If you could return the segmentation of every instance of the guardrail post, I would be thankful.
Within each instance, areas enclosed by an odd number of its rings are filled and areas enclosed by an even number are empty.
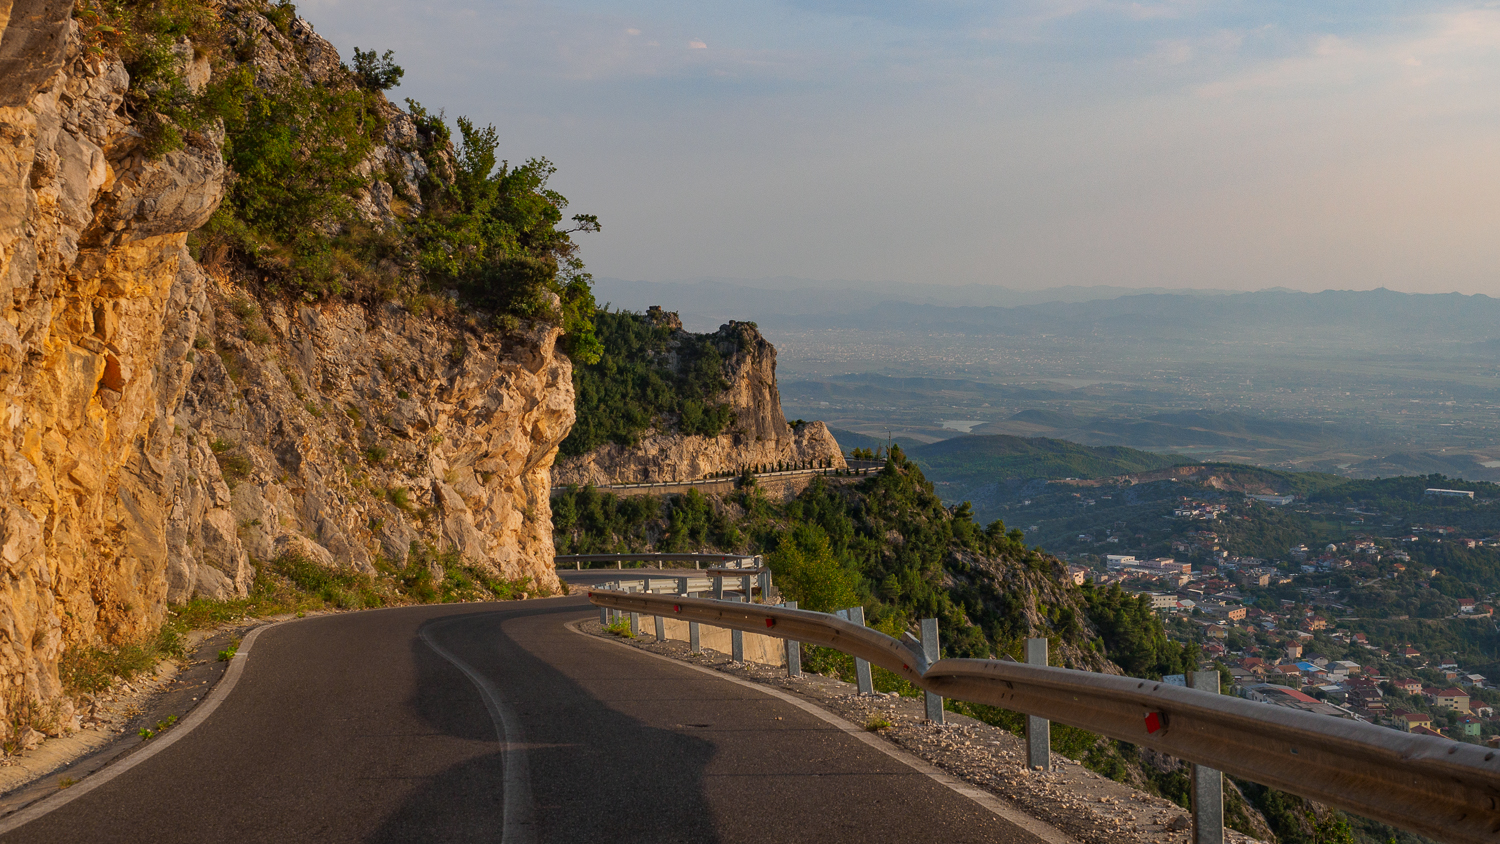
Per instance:
[[[789,639],[784,640],[788,677],[802,677],[801,664],[801,646],[799,642]],[[783,607],[796,610],[798,602],[794,601],[783,602]]]
[[[1050,722],[1045,718],[1027,715],[1026,721],[1027,761],[1028,767],[1034,770],[1049,771],[1051,767],[1050,762]],[[1026,660],[1027,664],[1047,666],[1048,662],[1048,640],[1044,638],[1027,638],[1026,643]]]
[[[1223,796],[1222,773],[1217,770],[1194,764],[1191,766],[1193,829],[1193,844],[1224,844],[1223,820]],[[1192,671],[1189,676],[1190,688],[1217,694],[1220,690],[1220,674],[1216,671]]]
[[[746,575],[741,578],[741,586],[744,597],[744,602],[749,603],[753,603],[752,586],[752,576]]]
[[[605,607],[601,606],[599,609],[599,622],[602,627],[607,627],[609,622],[608,619],[609,610]]]
[[[638,637],[640,633],[640,614],[635,612],[629,613],[630,632],[632,637]]]
[[[737,663],[742,663],[745,661],[744,656],[744,635],[742,631],[737,629],[731,630],[732,648],[732,660]],[[744,602],[749,603],[749,597],[747,594],[744,598]]]
[[[724,600],[723,577],[720,575],[713,575],[712,577],[714,585],[714,600]]]
[[[870,664],[865,660],[855,657],[856,684],[858,694],[874,694]],[[859,606],[838,611],[837,615],[862,626],[865,624],[863,606]]]
[[[940,648],[938,622],[937,618],[924,618],[920,623],[922,650],[928,666],[940,660]],[[940,725],[944,723],[943,697],[930,692],[924,692],[926,717],[929,722]]]
[[[654,616],[655,628],[655,635],[658,642],[666,641],[665,624],[665,620],[661,615]]]
[[[701,653],[699,623],[695,621],[689,621],[689,641],[690,651],[693,655]]]
[[[618,561],[617,559],[617,570],[622,570],[623,568],[623,561]]]
[[[759,587],[763,603],[768,603],[771,590],[771,574],[769,569],[763,569],[759,575]]]
[[[679,577],[677,580],[677,595],[685,597],[688,595],[688,577]]]

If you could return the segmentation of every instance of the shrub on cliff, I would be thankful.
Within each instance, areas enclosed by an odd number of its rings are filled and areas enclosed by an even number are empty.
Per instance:
[[[229,171],[225,200],[208,225],[191,239],[197,254],[222,268],[242,268],[274,290],[309,300],[339,296],[380,300],[458,288],[471,305],[494,312],[496,325],[509,326],[518,318],[555,322],[564,328],[563,348],[578,361],[595,362],[601,350],[593,332],[594,299],[572,235],[600,228],[593,215],[574,214],[571,227],[559,228],[567,200],[546,185],[555,168],[543,158],[515,167],[495,160],[496,133],[461,119],[462,143],[455,151],[443,119],[408,101],[418,127],[428,175],[414,220],[396,210],[418,207],[419,196],[389,197],[396,220],[372,224],[356,208],[379,179],[401,185],[372,154],[387,143],[384,115],[392,113],[381,92],[396,85],[404,73],[390,53],[356,50],[352,67],[315,72],[300,65],[307,60],[300,47],[278,39],[303,36],[294,29],[295,8],[289,4],[251,3],[221,7],[202,0],[85,0],[74,9],[88,51],[120,57],[131,76],[125,109],[141,133],[144,150],[153,159],[189,144],[201,151],[212,149],[215,126],[223,126],[222,155]],[[205,59],[212,64],[212,80],[196,92],[187,84],[188,69]],[[283,54],[277,59],[265,60],[269,42]]]
[[[242,88],[243,79],[231,73],[220,76],[199,93],[191,91],[183,71],[188,58],[215,57],[218,44],[218,16],[206,0],[82,0],[74,5],[73,14],[79,25],[79,36],[87,55],[114,54],[120,58],[132,80],[125,97],[124,109],[134,119],[146,155],[153,160],[182,147],[191,135],[200,134],[221,119],[230,120],[240,111],[234,93]],[[184,54],[182,44],[191,44],[191,52]]]
[[[594,330],[591,276],[585,272],[573,234],[600,231],[596,215],[573,214],[569,228],[559,228],[568,200],[547,185],[557,168],[545,158],[535,158],[515,167],[497,159],[498,135],[493,126],[481,128],[462,116],[456,121],[462,138],[455,151],[452,179],[429,178],[423,188],[427,211],[410,225],[420,269],[436,286],[455,286],[477,303],[513,316],[558,321],[565,330],[567,350],[576,363],[596,363],[602,351]],[[413,103],[413,111],[430,122],[430,116]],[[432,173],[441,172],[441,162],[433,161]]]
[[[252,86],[246,91],[244,117],[229,124],[222,155],[236,176],[208,231],[232,238],[234,244],[261,267],[275,273],[283,286],[312,297],[341,295],[361,273],[349,273],[347,261],[338,260],[347,245],[323,231],[330,222],[354,218],[353,193],[369,181],[359,173],[359,165],[371,152],[384,125],[369,94],[362,90],[303,85],[287,80],[268,90]]]
[[[383,91],[398,87],[405,71],[393,61],[393,51],[387,50],[382,57],[373,50],[364,51],[356,46],[353,51],[352,65],[349,69],[363,88],[372,91]]]

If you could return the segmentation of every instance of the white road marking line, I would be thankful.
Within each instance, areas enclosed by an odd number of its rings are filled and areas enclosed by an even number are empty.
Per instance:
[[[421,627],[420,638],[436,653],[464,673],[480,692],[491,717],[502,750],[503,770],[503,823],[501,840],[503,844],[532,844],[535,839],[531,786],[524,734],[519,719],[495,686],[483,675],[436,642],[430,634],[434,628],[485,616],[475,616]]]

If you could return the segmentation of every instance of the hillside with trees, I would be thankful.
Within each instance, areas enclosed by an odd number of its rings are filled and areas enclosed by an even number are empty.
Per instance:
[[[890,450],[884,470],[855,484],[832,484],[818,479],[789,502],[773,501],[751,484],[724,498],[690,493],[665,497],[621,497],[587,487],[566,490],[554,501],[554,535],[559,554],[664,551],[763,553],[785,593],[809,608],[829,610],[859,603],[874,626],[896,631],[911,629],[920,617],[939,617],[944,631],[944,652],[956,656],[1020,655],[1024,638],[1041,635],[1053,639],[1060,663],[1114,671],[1106,661],[1117,652],[1133,670],[1152,676],[1179,672],[1197,656],[1165,641],[1154,615],[1119,594],[1087,592],[1073,585],[1059,559],[1024,544],[1021,532],[996,521],[980,526],[967,506],[945,507],[920,469],[898,447]]]

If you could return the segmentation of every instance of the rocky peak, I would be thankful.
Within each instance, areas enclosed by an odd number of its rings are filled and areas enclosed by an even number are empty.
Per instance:
[[[696,480],[757,465],[827,461],[834,467],[845,467],[841,450],[823,422],[810,422],[793,428],[784,417],[776,380],[776,351],[751,322],[729,321],[712,334],[700,335],[683,330],[676,314],[653,306],[643,318],[652,325],[671,329],[664,366],[678,372],[686,363],[679,351],[706,340],[721,355],[721,372],[726,388],[712,401],[728,406],[733,418],[720,433],[710,436],[683,433],[673,419],[662,417],[633,444],[607,443],[584,454],[559,458],[553,470],[554,485],[659,482]]]
[[[674,332],[683,331],[683,326],[679,316],[676,312],[665,311],[662,307],[655,305],[647,307],[647,318],[652,324]]]

